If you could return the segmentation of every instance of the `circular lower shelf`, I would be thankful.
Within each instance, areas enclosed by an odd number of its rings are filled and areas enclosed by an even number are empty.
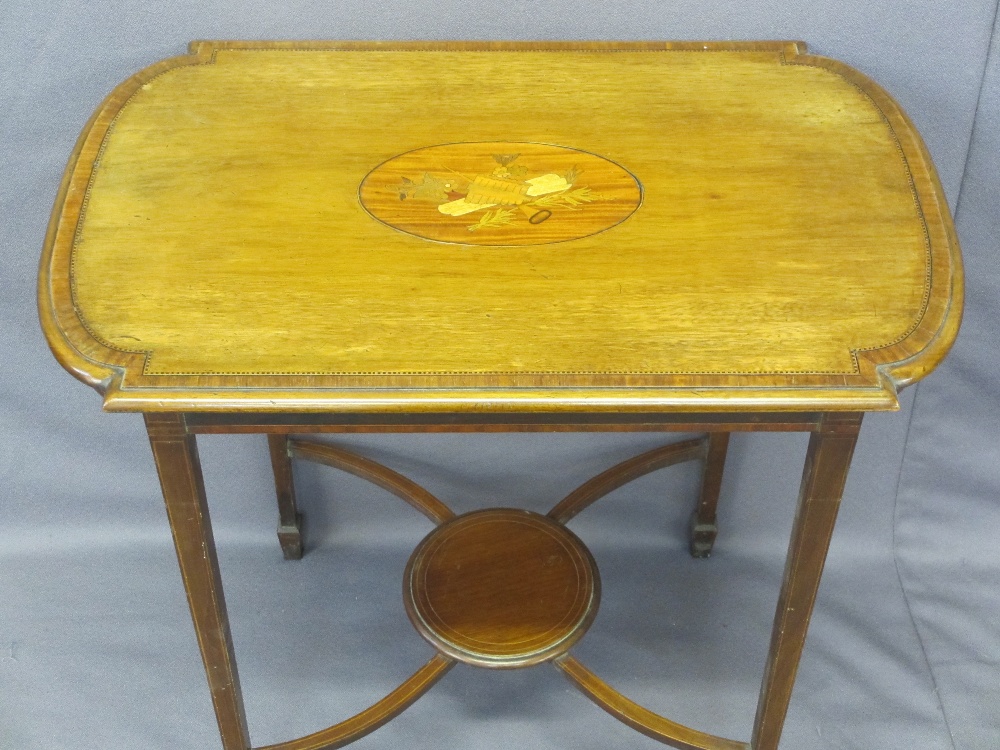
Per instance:
[[[580,539],[559,523],[536,513],[517,509],[497,508],[463,514],[434,529],[413,551],[404,576],[404,601],[409,617],[420,634],[441,652],[466,663],[493,668],[514,668],[536,664],[564,653],[582,636],[596,615],[600,596],[599,574],[592,556]]]

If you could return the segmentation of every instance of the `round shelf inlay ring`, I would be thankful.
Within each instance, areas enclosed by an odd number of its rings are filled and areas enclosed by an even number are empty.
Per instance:
[[[597,613],[600,596],[600,580],[594,558],[578,537],[559,523],[537,513],[517,509],[499,508],[466,513],[436,528],[413,551],[404,576],[404,600],[408,616],[420,634],[441,652],[461,661],[483,667],[510,668],[533,665],[565,653],[587,630]]]

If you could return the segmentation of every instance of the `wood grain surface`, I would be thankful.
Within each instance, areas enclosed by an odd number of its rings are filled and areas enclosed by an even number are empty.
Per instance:
[[[404,575],[404,604],[415,628],[442,653],[464,662],[488,668],[513,668],[533,665],[564,653],[585,633],[597,613],[600,597],[600,580],[593,557],[579,539],[561,524],[531,511],[509,508],[493,508],[464,514],[432,531],[413,552]]]
[[[106,408],[127,410],[434,411],[503,410],[864,410],[897,408],[896,390],[930,371],[950,347],[961,315],[962,280],[958,245],[937,176],[918,134],[893,100],[865,76],[836,61],[802,54],[802,43],[496,44],[205,43],[136,75],[113,92],[81,135],[55,208],[40,279],[40,314],[52,349],[67,368],[105,393]],[[538,177],[553,204],[551,215],[534,226],[520,204],[481,202]],[[455,164],[404,161],[443,143],[465,150]],[[599,162],[632,176],[643,192],[639,200],[595,167]],[[457,217],[439,212],[441,204],[475,199],[489,208]],[[561,198],[585,186],[613,200],[569,203]],[[440,181],[449,168],[465,176],[446,189]],[[473,181],[501,167],[500,184]],[[498,143],[478,156],[467,144]],[[385,171],[403,157],[405,169]]]

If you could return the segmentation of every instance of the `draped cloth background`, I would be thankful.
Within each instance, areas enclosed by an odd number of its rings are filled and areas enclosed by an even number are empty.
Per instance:
[[[0,749],[218,748],[217,731],[141,419],[101,414],[98,397],[68,376],[48,353],[35,318],[35,277],[46,222],[62,171],[79,130],[105,94],[127,75],[202,38],[459,39],[805,39],[813,52],[839,58],[873,77],[901,101],[928,142],[956,217],[966,261],[968,298],[964,328],[949,359],[930,378],[904,394],[902,413],[869,416],[864,427],[787,722],[783,748],[994,750],[1000,746],[1000,372],[997,326],[1000,310],[1000,63],[995,0],[840,2],[736,0],[487,2],[447,0],[372,2],[178,2],[5,0],[0,17],[0,344],[6,369],[0,395]],[[308,553],[300,563],[284,563],[274,536],[275,510],[264,437],[203,437],[200,444],[252,736],[258,746],[324,728],[376,701],[422,663],[430,651],[406,621],[399,592],[404,561],[430,524],[402,504],[359,480],[311,465],[298,470],[300,504],[307,517]],[[723,492],[720,540],[710,561],[688,559],[684,532],[697,478],[693,464],[649,476],[601,501],[571,524],[599,558],[605,590],[600,617],[577,651],[595,671],[635,700],[669,717],[721,735],[748,738],[806,443],[805,435],[737,435],[733,441]],[[403,716],[356,745],[360,748],[591,748],[660,746],[606,717],[547,666],[507,673],[459,666]],[[619,460],[664,442],[660,435],[352,436],[336,440],[413,477],[460,511],[493,504],[545,509],[576,485]]]

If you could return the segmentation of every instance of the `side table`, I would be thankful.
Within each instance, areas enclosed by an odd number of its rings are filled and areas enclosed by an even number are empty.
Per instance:
[[[289,560],[303,552],[291,461],[317,461],[376,483],[422,512],[437,525],[412,554],[402,582],[407,614],[436,656],[385,699],[345,722],[267,750],[318,750],[343,746],[386,723],[424,693],[457,661],[494,669],[550,662],[597,704],[628,725],[677,749],[776,750],[863,413],[899,409],[898,391],[929,373],[949,350],[960,324],[963,282],[959,247],[944,195],[925,145],[900,107],[871,80],[840,62],[806,54],[802,42],[706,43],[494,43],[194,42],[187,55],[159,62],[118,85],[83,129],[57,197],[40,269],[39,303],[42,326],[55,356],[70,372],[102,393],[106,410],[144,414],[225,750],[251,749],[196,444],[200,432],[267,433],[277,489],[280,545]],[[810,441],[752,738],[747,743],[716,737],[656,715],[610,687],[570,653],[599,611],[600,577],[594,559],[565,523],[609,492],[647,473],[687,460],[701,461],[705,472],[689,530],[692,555],[709,556],[717,534],[716,505],[731,431],[807,431]],[[543,515],[513,508],[489,508],[456,516],[441,500],[389,468],[334,445],[301,436],[314,433],[591,430],[705,433],[626,460],[580,486]]]

